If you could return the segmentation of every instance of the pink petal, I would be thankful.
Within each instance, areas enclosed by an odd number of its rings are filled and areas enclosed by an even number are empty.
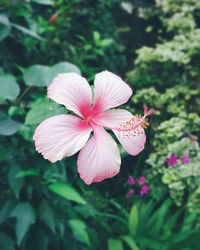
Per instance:
[[[36,129],[33,138],[35,142],[36,150],[43,155],[44,158],[54,163],[59,160],[66,156],[70,156],[74,154],[78,151],[84,146],[87,141],[92,130],[87,123],[79,118],[72,115],[58,115],[47,119],[40,124]]]
[[[54,78],[52,83],[51,84],[48,88],[48,97],[61,104],[65,105],[66,108],[70,110],[83,117],[86,117],[90,109],[92,98],[92,94],[90,86],[87,81],[86,79],[75,73],[63,73]]]
[[[94,93],[94,104],[93,109],[98,111],[101,110],[101,111],[114,107],[118,106],[128,101],[128,100],[132,94],[132,90],[131,89],[121,78],[114,74],[108,71],[104,71],[102,72],[97,74],[95,77],[94,86],[95,84]]]
[[[93,182],[99,182],[105,179],[110,178],[114,176],[119,172],[120,168],[121,160],[119,152],[117,145],[110,135],[100,126],[95,125],[94,130],[94,136],[91,138],[80,152],[78,158],[77,165],[78,163],[78,171],[81,177],[87,185]]]
[[[122,109],[113,109],[111,110],[110,110],[102,112],[94,117],[93,118],[92,120],[98,124],[104,127],[108,128],[112,128],[116,127],[120,124],[124,122],[129,121],[133,116],[129,111]]]
[[[93,118],[93,121],[107,128],[111,128],[122,145],[127,152],[132,155],[136,155],[141,152],[144,148],[144,145],[146,141],[146,137],[143,128],[139,127],[138,132],[142,133],[135,136],[127,136],[132,133],[130,132],[121,132],[117,131],[114,129],[112,129],[113,128],[117,127],[124,122],[131,120],[133,116],[131,113],[125,110],[121,109],[118,109],[114,110],[109,110],[101,113]]]
[[[145,134],[144,129],[143,130],[141,127],[140,132],[142,132],[142,133],[135,136],[131,135],[126,136],[126,134],[122,134],[115,130],[113,130],[113,131],[120,142],[125,150],[130,154],[132,155],[136,155],[140,153],[144,148],[145,142],[146,142],[146,138]]]

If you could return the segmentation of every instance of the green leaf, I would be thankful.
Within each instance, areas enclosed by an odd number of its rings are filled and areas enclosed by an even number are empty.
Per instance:
[[[15,246],[13,245],[15,245],[13,240],[6,234],[4,232],[0,232],[0,249],[3,250],[15,250]]]
[[[25,108],[21,106],[10,106],[9,110],[8,108],[8,113],[9,117],[11,117],[15,115],[22,115],[26,114]]]
[[[20,129],[20,125],[16,122],[12,120],[11,119],[6,117],[4,114],[0,114],[0,135],[9,136],[14,134]]]
[[[67,110],[65,108],[58,104],[46,98],[42,98],[38,100],[32,105],[32,109],[28,112],[26,116],[25,123],[27,125],[38,124],[50,117],[61,114],[66,114],[67,112]]]
[[[48,81],[48,77],[50,69],[48,66],[40,65],[34,65],[25,70],[25,71],[23,75],[23,79],[24,79],[26,85],[31,86],[38,86],[36,87],[46,86],[46,84]]]
[[[131,211],[129,217],[129,231],[130,235],[134,235],[133,236],[136,234],[138,223],[138,208],[137,204],[136,204],[132,206]]]
[[[16,197],[19,198],[19,193],[22,188],[24,185],[24,179],[18,179],[15,177],[16,175],[20,170],[21,169],[17,166],[15,166],[11,165],[9,169],[8,176],[8,181],[9,185],[14,193],[15,193]]]
[[[44,5],[54,5],[54,0],[30,0],[33,2]]]
[[[68,222],[72,229],[74,234],[78,239],[80,241],[84,243],[89,246],[90,246],[90,242],[87,231],[86,230],[86,226],[84,222],[80,220],[74,219],[70,219],[72,220],[68,220],[70,221]]]
[[[22,124],[22,126],[20,128],[19,132],[18,132],[20,136],[22,136],[25,140],[30,141],[34,140],[33,139],[33,135],[36,128],[37,124],[32,125],[28,125]]]
[[[113,39],[109,38],[107,39],[105,39],[101,40],[100,46],[102,47],[106,47],[112,44],[113,43]]]
[[[24,237],[31,225],[31,224],[35,223],[36,216],[35,212],[33,208],[30,203],[24,202],[19,204],[14,208],[14,209],[11,214],[11,217],[16,217],[16,225],[15,230],[17,238],[17,243],[19,247],[20,244]]]
[[[100,33],[96,31],[94,31],[93,34],[93,38],[95,45],[99,46],[101,42],[100,37]]]
[[[166,199],[161,206],[161,207],[156,210],[156,211],[151,217],[148,221],[148,224],[149,228],[152,228],[151,233],[152,237],[154,234],[155,238],[159,233],[160,231],[160,234],[163,228],[163,224],[165,224],[169,221],[165,222],[168,215],[169,210],[169,206],[172,204],[172,200],[170,199]],[[175,215],[174,213],[171,217]],[[172,230],[171,228],[170,230]]]
[[[55,183],[54,183],[47,187],[49,188],[49,189],[58,195],[66,199],[80,203],[85,204],[86,202],[81,196],[69,183],[61,182],[57,182]]]
[[[198,213],[198,208],[196,211],[195,209],[191,212],[193,213],[187,214],[185,215],[184,222],[182,226],[181,231],[182,232],[192,229],[194,224],[195,224],[196,219],[197,221]]]
[[[11,101],[15,100],[18,95],[20,91],[20,89],[18,85],[13,76],[7,75],[9,76],[7,76],[3,75],[5,76],[0,76],[0,90],[1,88],[0,95],[0,99],[6,100],[6,99]]]
[[[39,212],[39,217],[54,233],[55,231],[55,215],[53,210],[47,202],[48,201],[43,200],[41,204],[40,203]]]
[[[140,250],[135,241],[130,235],[126,235],[126,236],[121,237],[128,245],[132,250]]]
[[[1,225],[4,221],[8,220],[7,219],[10,215],[10,213],[16,205],[16,201],[13,199],[11,200],[7,200],[5,203],[1,204],[0,213],[0,223]]]
[[[61,62],[57,64],[53,65],[49,73],[48,80],[48,82],[46,84],[48,87],[49,85],[52,81],[54,77],[55,77],[59,74],[63,73],[74,72],[78,74],[81,74],[80,69],[75,65],[71,63],[67,62]]]
[[[40,228],[37,228],[33,237],[32,240],[34,240],[35,243],[34,248],[36,250],[46,250],[50,249],[48,247],[50,240],[49,235],[47,230],[44,230]]]
[[[46,39],[44,39],[36,33],[33,31],[29,29],[27,29],[27,28],[17,24],[11,23],[11,25],[15,28],[19,30],[23,33],[33,37],[39,40],[45,41],[44,40]]]
[[[137,237],[137,242],[139,242],[141,246],[146,247],[151,249],[155,249],[158,250],[163,249],[162,246],[163,248],[163,244],[156,240],[150,238],[144,237]]]
[[[6,16],[2,15],[0,15],[0,41],[1,41],[6,38],[9,34],[11,30],[11,25],[9,20]]]
[[[122,243],[122,241],[118,239],[109,239],[108,242],[108,250],[123,250],[124,249]]]
[[[16,151],[16,147],[13,145],[8,146],[10,147],[4,147],[6,146],[2,143],[1,145],[0,143],[0,162],[3,161],[7,161],[13,158],[13,153],[14,155]]]
[[[25,170],[23,170],[17,173],[15,177],[19,178],[23,177],[32,176],[39,176],[39,173],[36,169],[32,168],[31,169]]]

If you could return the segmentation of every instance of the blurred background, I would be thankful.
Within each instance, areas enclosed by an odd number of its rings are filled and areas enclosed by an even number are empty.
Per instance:
[[[200,151],[198,142],[200,131],[200,1],[194,0],[108,0],[0,0],[0,219],[0,250],[130,250],[199,250],[200,226]],[[120,148],[122,159],[122,170],[116,177],[87,186],[79,177],[76,165],[77,155],[52,164],[36,152],[32,138],[36,126],[45,119],[54,115],[67,113],[65,108],[46,98],[46,88],[56,74],[66,72],[76,72],[83,75],[92,84],[95,74],[106,69],[120,76],[130,85],[134,92],[132,99],[123,107],[135,114],[142,114],[144,104],[155,109],[155,114],[151,116],[151,126],[146,129],[147,139],[145,150],[135,157],[129,155]]]

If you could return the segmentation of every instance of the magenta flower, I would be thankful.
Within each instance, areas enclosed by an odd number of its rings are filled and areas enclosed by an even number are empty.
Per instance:
[[[131,176],[129,176],[127,182],[128,184],[133,185],[134,185],[135,182],[133,177]]]
[[[149,189],[150,191],[150,186],[149,186],[145,184],[141,187],[140,194],[141,195],[149,194],[148,193]]]
[[[146,183],[145,182],[145,178],[146,177],[142,176],[138,178],[137,181],[139,185]]]
[[[177,158],[175,154],[171,154],[169,158],[166,159],[166,161],[169,167],[170,166],[176,166],[177,164]]]
[[[190,158],[183,156],[181,158],[182,164],[189,163],[190,162]]]
[[[134,195],[135,191],[132,187],[127,194],[127,196],[131,196]]]
[[[94,97],[92,97],[92,91],[86,79],[75,73],[64,73],[57,76],[48,88],[48,97],[74,112],[77,116],[69,114],[57,115],[47,119],[40,124],[36,129],[33,137],[37,151],[42,154],[45,159],[47,159],[53,163],[65,157],[71,156],[81,150],[78,156],[77,164],[80,176],[87,185],[93,182],[99,182],[107,178],[111,178],[119,172],[121,161],[120,154],[116,143],[110,135],[106,132],[105,128],[111,129],[127,152],[132,155],[136,155],[143,150],[146,139],[144,128],[149,125],[145,117],[153,113],[152,109],[149,110],[145,105],[144,110],[144,117],[138,115],[134,116],[129,112],[123,109],[109,110],[109,109],[120,105],[128,101],[132,93],[131,89],[119,76],[107,71],[103,71],[95,76],[94,87]],[[91,131],[93,134],[90,139]]]

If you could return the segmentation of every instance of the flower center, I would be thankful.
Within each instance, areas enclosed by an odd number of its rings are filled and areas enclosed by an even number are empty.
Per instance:
[[[85,119],[86,122],[89,123],[90,123],[91,119],[92,121],[92,116],[87,116]]]

